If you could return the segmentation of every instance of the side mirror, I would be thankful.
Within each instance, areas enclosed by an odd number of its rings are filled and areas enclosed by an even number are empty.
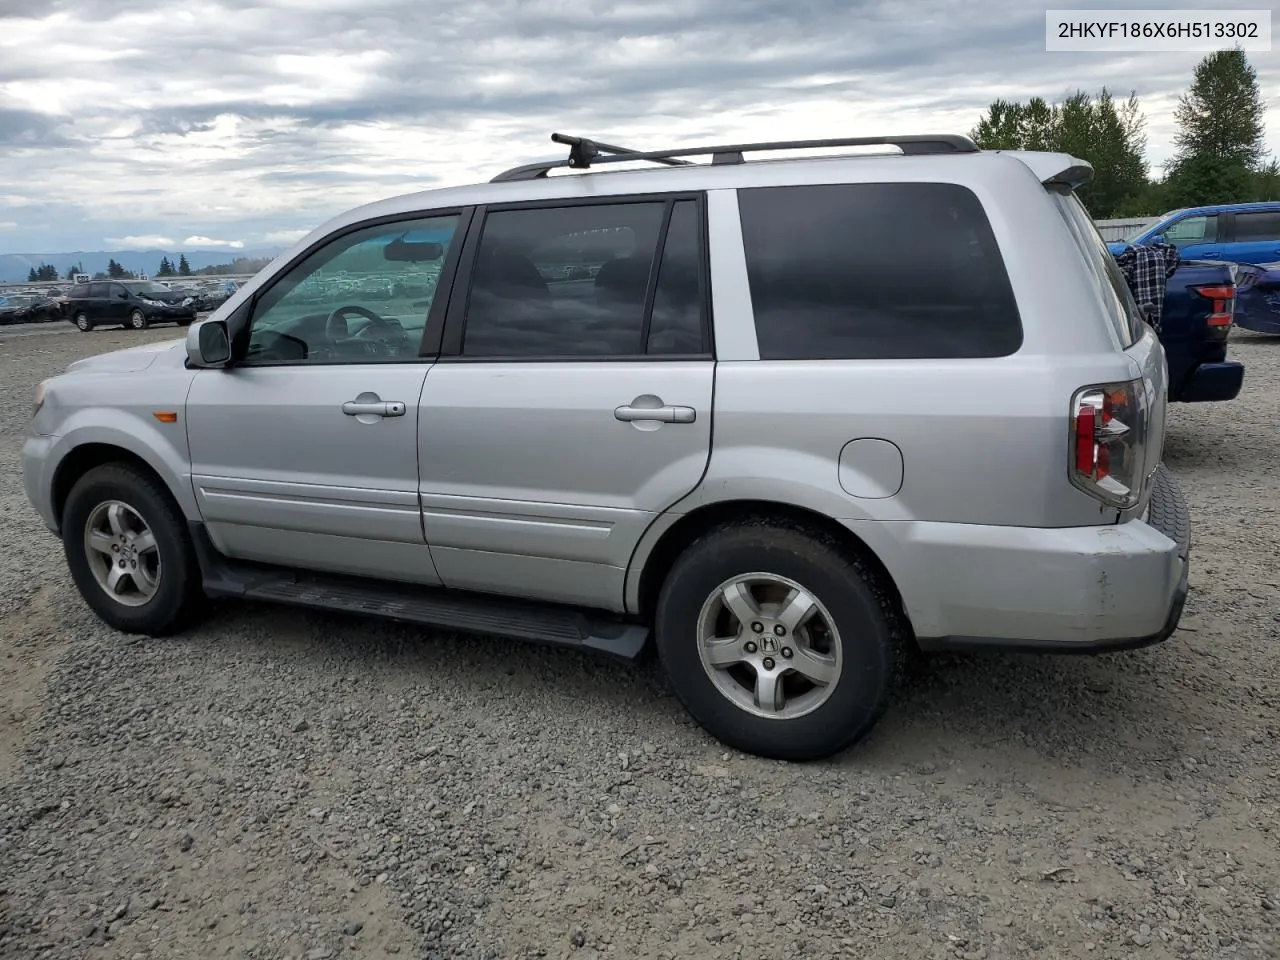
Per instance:
[[[443,255],[444,249],[442,244],[435,242],[415,242],[407,241],[402,237],[388,243],[383,249],[384,259],[390,262],[405,262],[414,263],[429,262],[439,260]]]
[[[186,343],[188,362],[190,366],[198,368],[216,368],[225,366],[231,355],[230,341],[225,323],[220,320],[207,320],[188,328]]]

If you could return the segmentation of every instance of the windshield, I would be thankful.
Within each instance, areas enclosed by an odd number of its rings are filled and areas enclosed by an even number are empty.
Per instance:
[[[125,285],[136,294],[163,294],[172,292],[166,287],[159,283],[147,282],[130,282]]]

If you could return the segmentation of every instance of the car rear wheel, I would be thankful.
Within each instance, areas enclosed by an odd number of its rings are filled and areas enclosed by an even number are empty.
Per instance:
[[[136,308],[130,312],[129,325],[133,330],[143,330],[149,327],[148,321],[144,313],[140,310]]]
[[[78,329],[83,332],[87,332],[93,330],[93,323],[85,311],[81,311],[74,314],[73,322]]]
[[[789,760],[816,760],[836,753],[864,737],[883,714],[902,663],[904,624],[888,591],[872,568],[834,539],[778,520],[717,528],[698,539],[677,559],[660,592],[655,617],[657,648],[676,695],[702,727],[726,745],[760,756]]]
[[[160,636],[180,628],[195,609],[202,594],[199,570],[189,532],[178,505],[156,479],[127,464],[108,464],[91,469],[75,483],[68,497],[61,522],[64,551],[72,577],[85,603],[108,625],[123,632]]]

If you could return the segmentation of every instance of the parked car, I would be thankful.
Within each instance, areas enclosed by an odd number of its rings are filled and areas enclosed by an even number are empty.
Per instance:
[[[1120,254],[1129,244],[1146,244],[1160,238],[1178,247],[1180,255],[1185,259],[1223,260],[1241,263],[1262,263],[1280,260],[1280,201],[1213,205],[1175,210],[1162,215],[1156,222],[1142,228],[1126,239],[1108,244],[1112,254]]]
[[[1228,401],[1238,396],[1244,377],[1244,364],[1227,359],[1229,335],[1234,322],[1238,322],[1240,312],[1236,306],[1238,275],[1244,268],[1238,264],[1220,261],[1182,260],[1168,280],[1158,335],[1166,353],[1169,370],[1168,399],[1177,402]]]
[[[904,155],[744,160],[779,143],[706,147],[638,154],[567,136],[571,156],[510,169],[490,183],[418,193],[350,210],[309,235],[180,340],[89,357],[39,386],[22,456],[26,494],[61,543],[82,598],[111,627],[161,636],[187,623],[204,595],[261,599],[514,637],[636,659],[653,643],[681,703],[722,743],[768,757],[822,758],[864,737],[883,712],[907,648],[1099,652],[1159,643],[1176,629],[1187,593],[1190,518],[1161,457],[1167,404],[1166,356],[1074,190],[1092,177],[1089,163],[1063,153],[981,152],[965,137],[924,135],[781,144],[790,151],[881,144]],[[412,287],[438,275],[428,302],[361,299],[361,277],[393,277]],[[610,173],[611,163],[647,160],[662,167]]]
[[[61,310],[59,302],[44,296],[22,295],[0,295],[0,324],[12,324],[53,321],[61,318]]]
[[[195,300],[153,281],[94,281],[73,286],[63,302],[63,313],[81,330],[87,332],[98,326],[118,325],[140,330],[157,323],[170,322],[185,326],[195,320],[197,313]]]
[[[1257,332],[1280,335],[1280,261],[1272,263],[1240,266],[1237,282],[1237,294],[1234,318],[1236,325]]]

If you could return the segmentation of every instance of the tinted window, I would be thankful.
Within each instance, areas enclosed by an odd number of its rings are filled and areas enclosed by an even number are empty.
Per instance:
[[[1165,241],[1172,244],[1180,249],[1191,244],[1216,241],[1218,229],[1218,216],[1191,216],[1178,221],[1164,230]]]
[[[343,235],[318,249],[292,268],[257,301],[251,322],[245,362],[250,364],[380,362],[417,358],[444,257],[453,241],[458,218],[452,215],[395,222],[363,229]]]
[[[105,298],[109,296],[109,284],[102,282],[88,284],[87,296],[93,298]]]
[[[1063,217],[1094,279],[1094,283],[1103,303],[1106,316],[1111,323],[1122,345],[1127,348],[1137,341],[1145,327],[1145,321],[1120,268],[1081,201],[1068,187],[1052,189],[1060,213]]]
[[[965,187],[938,183],[881,183],[757,188],[739,191],[741,219],[761,359],[861,359],[998,357],[1016,352],[1022,340],[1021,325],[1009,280],[987,218],[977,197]]]
[[[73,298],[85,298],[88,296],[89,286],[86,284],[79,284],[72,287],[68,293],[68,297]]]
[[[632,356],[644,353],[643,331],[647,290],[665,206],[662,201],[598,204],[495,212],[487,216],[478,250],[466,312],[463,352],[464,356],[514,357]]]
[[[1280,211],[1272,212],[1240,213],[1236,215],[1235,227],[1236,241],[1280,241]]]
[[[691,200],[675,202],[664,244],[649,328],[648,354],[700,354],[709,351],[705,341],[700,280],[700,231],[697,203]]]
[[[110,286],[110,297],[118,299],[124,299],[129,297],[130,292],[123,284],[115,283]]]

